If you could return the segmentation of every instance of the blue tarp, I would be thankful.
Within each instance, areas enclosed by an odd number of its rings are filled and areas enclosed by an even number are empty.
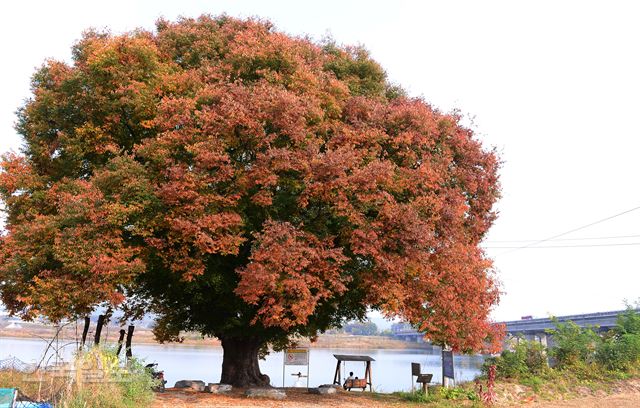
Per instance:
[[[0,408],[54,408],[50,403],[44,402],[21,401],[17,401],[18,391],[14,388],[0,388]]]
[[[14,403],[16,396],[16,389],[12,388],[0,388],[0,408],[14,408]]]

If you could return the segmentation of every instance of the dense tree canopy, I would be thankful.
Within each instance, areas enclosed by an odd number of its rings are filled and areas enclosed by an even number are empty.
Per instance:
[[[379,332],[377,325],[373,321],[367,320],[369,321],[357,322],[359,321],[347,323],[343,326],[343,332],[353,335],[359,335],[370,336],[377,335]]]
[[[4,156],[0,178],[0,192],[8,215],[0,249],[0,292],[9,310],[27,318],[43,315],[55,320],[83,316],[101,304],[122,308],[130,318],[152,311],[158,318],[155,334],[162,340],[177,340],[181,331],[192,330],[221,338],[226,353],[246,341],[252,354],[266,344],[281,345],[294,336],[310,336],[351,319],[362,319],[369,309],[405,319],[428,333],[429,338],[459,350],[476,350],[496,337],[487,315],[499,297],[489,261],[478,246],[495,217],[492,207],[499,194],[496,155],[482,146],[456,114],[444,114],[388,83],[381,67],[362,49],[286,36],[264,21],[205,16],[171,22],[160,20],[154,32],[141,30],[121,35],[90,31],[73,47],[73,63],[48,61],[33,75],[32,96],[19,111],[17,129],[24,139],[23,152]],[[230,382],[242,383],[230,367],[222,368]]]

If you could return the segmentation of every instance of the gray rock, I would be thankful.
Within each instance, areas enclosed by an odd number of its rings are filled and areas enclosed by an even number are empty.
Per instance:
[[[323,384],[318,387],[320,388],[332,388],[336,390],[337,391],[342,391],[343,389],[343,387],[339,385],[335,384]]]
[[[204,381],[198,380],[180,380],[175,383],[175,388],[179,388],[186,389],[186,388],[201,392],[205,390],[205,385]]]
[[[282,390],[274,388],[250,388],[246,390],[245,395],[250,398],[265,398],[282,399],[286,398],[286,393]]]
[[[233,387],[229,384],[209,383],[205,388],[205,392],[208,392],[216,394],[222,394],[227,393],[231,391]]]
[[[313,394],[326,395],[331,394],[335,394],[338,392],[336,388],[331,386],[321,386],[317,388],[311,388],[309,389],[309,393]]]

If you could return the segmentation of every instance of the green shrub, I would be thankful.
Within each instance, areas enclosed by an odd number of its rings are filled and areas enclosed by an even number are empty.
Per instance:
[[[395,395],[406,401],[416,403],[428,403],[436,401],[439,398],[434,394],[426,394],[421,391],[415,391],[411,392],[398,392],[392,393]]]
[[[498,378],[518,378],[525,375],[536,375],[541,373],[548,369],[546,350],[544,346],[536,342],[519,339],[512,350],[504,350],[500,356],[486,359],[482,369],[485,374],[491,365],[496,365],[496,374]]]
[[[131,359],[125,367],[121,367],[118,357],[112,349],[94,348],[77,355],[75,361],[75,377],[68,392],[64,395],[59,405],[63,408],[129,408],[149,406],[154,397],[153,388],[157,383],[139,360]]]
[[[636,310],[630,306],[627,306],[627,310],[623,313],[618,316],[616,328],[614,329],[615,333],[620,335],[625,334],[633,334],[640,335],[640,314],[636,312]]]
[[[547,351],[546,347],[539,343],[535,342],[527,342],[523,345],[525,349],[525,363],[527,370],[529,374],[537,375],[545,372],[548,368],[548,360]]]
[[[479,397],[475,390],[457,387],[446,388],[442,387],[439,392],[441,397],[448,400],[464,400],[479,401]]]
[[[595,356],[597,363],[608,370],[623,373],[627,373],[638,369],[640,364],[640,315],[632,308],[628,306],[626,311],[618,316],[616,327],[615,327],[603,337],[603,341],[597,347]]]
[[[540,392],[545,382],[544,379],[540,378],[541,377],[531,375],[527,375],[520,379],[520,383],[523,385],[531,387],[533,391],[537,393]]]
[[[446,388],[437,386],[430,389],[430,393],[426,394],[420,390],[409,392],[395,392],[392,394],[399,397],[403,400],[414,403],[437,403],[437,406],[451,406],[443,400],[465,400],[477,402],[481,400],[475,390],[461,387],[456,387]]]
[[[118,358],[113,350],[96,347],[77,354],[72,364],[61,366],[60,371],[52,372],[45,370],[36,371],[0,370],[0,388],[17,387],[26,395],[33,399],[51,401],[56,407],[65,408],[123,408],[146,407],[150,406],[154,397],[153,388],[158,384],[145,369],[142,363],[134,359],[129,362],[126,367],[122,367]]]
[[[555,346],[549,350],[550,355],[556,360],[559,368],[566,368],[581,363],[585,363],[589,364],[595,361],[595,352],[602,340],[600,336],[590,327],[583,328],[571,321],[564,323],[559,322],[555,320],[556,328],[548,331],[548,334],[552,335],[554,340]]]
[[[616,327],[604,334],[599,334],[592,328],[582,328],[572,322],[562,323],[556,322],[556,329],[548,332],[553,336],[555,345],[550,351],[550,355],[556,359],[559,368],[571,370],[578,378],[589,380],[601,380],[609,378],[617,378],[626,376],[630,373],[635,372],[640,368],[640,316],[635,309],[628,307],[626,311],[618,316]]]
[[[609,370],[626,372],[636,367],[640,361],[640,334],[620,334],[612,337],[602,342],[596,351],[596,361],[605,368]]]
[[[553,337],[554,347],[547,349],[536,343],[521,340],[510,350],[503,351],[500,356],[486,359],[482,369],[486,375],[490,365],[495,365],[497,378],[513,378],[523,385],[529,386],[535,393],[566,392],[577,385],[590,387],[595,389],[616,380],[640,377],[640,314],[633,309],[629,308],[618,317],[616,327],[606,333],[599,333],[591,327],[583,328],[570,321],[565,323],[555,322],[556,328],[547,332]],[[557,366],[552,369],[547,366],[547,354],[556,360]]]

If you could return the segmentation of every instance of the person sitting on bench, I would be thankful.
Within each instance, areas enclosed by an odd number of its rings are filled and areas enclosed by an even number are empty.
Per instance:
[[[346,391],[348,382],[354,380],[353,373],[354,372],[350,372],[348,377],[345,380],[344,385],[343,383],[343,387]]]

